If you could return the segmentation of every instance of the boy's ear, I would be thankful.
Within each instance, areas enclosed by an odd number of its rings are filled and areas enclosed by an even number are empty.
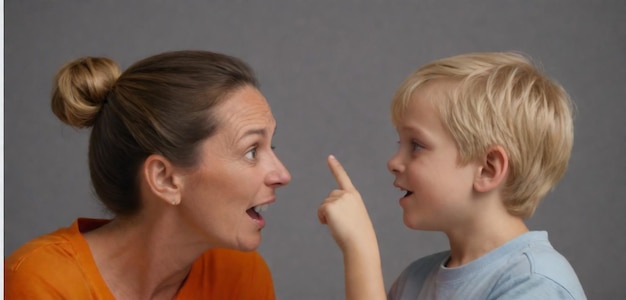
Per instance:
[[[508,155],[502,146],[493,146],[488,150],[479,167],[474,182],[474,189],[478,192],[487,192],[498,188],[506,179],[508,172]]]
[[[166,158],[160,155],[152,154],[144,162],[142,170],[146,183],[153,195],[171,205],[177,205],[181,202],[182,180],[181,175],[176,170],[173,164]]]

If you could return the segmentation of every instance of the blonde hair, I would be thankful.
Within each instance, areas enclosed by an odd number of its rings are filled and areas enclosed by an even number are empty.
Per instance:
[[[414,91],[430,82],[437,83],[441,97],[432,100],[438,110],[442,122],[452,135],[459,150],[460,164],[466,164],[484,157],[489,148],[496,145],[502,146],[508,154],[509,172],[504,189],[504,203],[510,214],[526,218],[533,214],[539,202],[556,184],[563,176],[567,168],[573,142],[573,106],[567,93],[561,86],[544,75],[524,55],[508,52],[491,52],[459,55],[431,62],[411,74],[398,89],[391,104],[392,119],[395,124],[401,121]]]

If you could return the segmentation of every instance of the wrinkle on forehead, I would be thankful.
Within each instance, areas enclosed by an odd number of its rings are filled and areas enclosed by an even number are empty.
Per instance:
[[[272,134],[276,124],[269,105],[263,96],[256,88],[250,87],[245,87],[234,93],[216,110],[216,116],[218,120],[218,135],[223,135],[228,138],[229,143],[235,143],[250,130],[265,130],[268,134]]]

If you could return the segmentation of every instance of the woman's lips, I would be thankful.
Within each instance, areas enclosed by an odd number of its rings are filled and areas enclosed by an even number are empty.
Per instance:
[[[266,211],[268,207],[268,203],[260,205],[258,205],[250,208],[246,210],[246,212],[255,224],[257,224],[262,229],[265,225],[265,221],[263,217],[260,213],[261,212]]]

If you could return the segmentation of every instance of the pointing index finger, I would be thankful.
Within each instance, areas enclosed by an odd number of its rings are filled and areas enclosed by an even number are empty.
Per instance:
[[[331,171],[335,179],[338,184],[340,189],[347,190],[351,191],[352,190],[356,190],[352,183],[350,178],[347,173],[343,167],[336,158],[332,154],[328,158],[328,164]]]

